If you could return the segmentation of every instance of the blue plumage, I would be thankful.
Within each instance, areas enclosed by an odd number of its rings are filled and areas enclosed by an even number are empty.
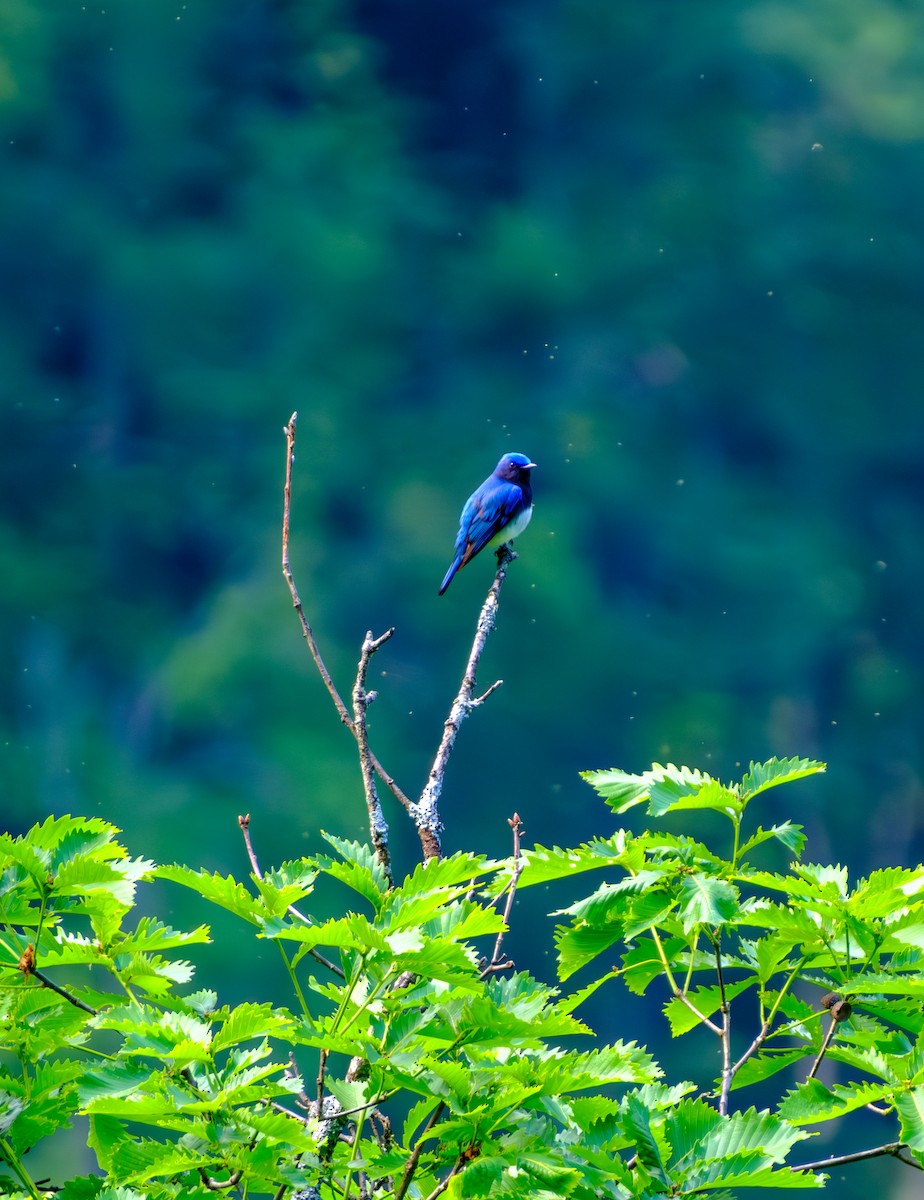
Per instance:
[[[482,483],[465,504],[460,519],[460,526],[455,545],[455,556],[439,590],[440,596],[444,593],[455,574],[486,546],[510,542],[525,529],[532,515],[532,493],[530,472],[536,466],[527,456],[517,453],[503,455],[491,476]]]

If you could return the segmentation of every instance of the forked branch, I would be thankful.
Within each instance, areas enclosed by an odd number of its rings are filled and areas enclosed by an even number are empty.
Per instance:
[[[377,791],[375,776],[381,780],[415,822],[425,861],[441,856],[442,825],[439,808],[446,769],[461,723],[471,710],[483,703],[502,683],[496,680],[481,696],[475,695],[477,669],[488,638],[495,625],[500,592],[509,564],[516,556],[507,544],[497,550],[497,571],[479,615],[474,639],[460,687],[444,725],[442,737],[419,800],[414,803],[384,769],[370,748],[366,725],[366,711],[376,693],[366,691],[366,677],[371,656],[395,633],[392,628],[376,639],[370,631],[364,640],[352,694],[352,711],[347,707],[326,667],[316,639],[305,613],[292,573],[289,552],[292,480],[296,434],[297,413],[293,413],[284,430],[287,445],[282,532],[282,570],[311,656],[342,722],[354,736],[358,747],[371,834],[378,859],[391,883],[392,871],[388,846],[388,828]]]

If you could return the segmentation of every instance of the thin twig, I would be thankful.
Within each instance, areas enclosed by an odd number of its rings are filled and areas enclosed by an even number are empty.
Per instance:
[[[506,577],[507,566],[516,556],[506,543],[496,550],[497,571],[479,615],[474,639],[460,687],[444,725],[443,735],[419,801],[412,810],[418,829],[426,860],[440,857],[442,825],[439,813],[439,803],[448,762],[462,722],[472,709],[485,700],[502,682],[497,680],[481,697],[474,697],[477,669],[488,638],[494,627],[499,606],[500,590]]]
[[[446,1176],[429,1194],[425,1200],[436,1200],[448,1187],[452,1179],[463,1169],[466,1161],[464,1157],[460,1157]]]
[[[327,1047],[323,1047],[320,1052],[318,1073],[316,1081],[316,1092],[317,1114],[319,1120],[321,1120],[323,1113],[324,1079],[328,1053]]]
[[[714,941],[717,975],[720,992],[720,1010],[722,1014],[721,1038],[722,1046],[722,1081],[719,1108],[720,1115],[727,1116],[729,1096],[731,1088],[732,1076],[730,1033],[730,1007],[727,997],[722,969],[720,943],[718,935]]]
[[[263,874],[254,850],[250,833],[250,814],[238,815],[238,823],[242,833],[246,851],[254,877],[259,881],[263,881]],[[336,964],[328,959],[313,947],[308,947],[308,954],[326,968],[341,978],[345,978],[344,971]],[[314,923],[294,905],[288,905],[287,912],[305,925]]]
[[[834,1016],[832,1015],[827,1033],[826,1033],[819,1052],[808,1073],[807,1079],[811,1079],[815,1076],[834,1034],[836,1028],[837,1022]]]
[[[750,1045],[736,1062],[730,1067],[730,1075],[732,1079],[744,1064],[764,1043],[769,1035],[770,1029],[769,1023],[765,1022],[756,1036]]]
[[[318,671],[339,715],[341,721],[356,738],[357,734],[352,718],[327,669],[311,627],[305,615],[290,566],[289,549],[292,474],[296,433],[297,413],[293,413],[288,424],[283,429],[287,444],[282,531],[282,572],[290,592],[305,640]],[[413,803],[386,771],[370,750],[370,760],[375,771],[406,811],[411,811]]]
[[[29,943],[21,956],[17,965],[18,970],[22,972],[24,980],[33,977],[43,986],[53,991],[75,1007],[92,1015],[96,1016],[98,1011],[81,1000],[65,989],[54,982],[35,966],[35,947]]]
[[[512,832],[514,867],[509,881],[505,888],[506,896],[504,911],[502,915],[504,926],[498,933],[491,958],[480,973],[482,979],[502,969],[506,969],[515,965],[510,961],[501,962],[500,956],[504,937],[509,927],[509,921],[519,878],[525,866],[521,854],[521,843],[522,821],[518,813],[514,812],[513,817],[507,819]]]
[[[42,972],[36,969],[30,973],[43,985],[56,993],[75,1007],[91,1015],[97,1015],[98,1011],[55,983]]]
[[[394,1200],[403,1200],[415,1172],[423,1150],[423,1145],[430,1132],[441,1118],[446,1105],[442,1099],[437,1105],[418,1139],[414,1149],[406,1164],[400,1181],[394,1193]]]
[[[227,1181],[218,1181],[210,1177],[203,1168],[199,1168],[199,1174],[205,1187],[211,1191],[217,1191],[228,1190],[237,1186],[243,1176],[243,1170],[238,1170],[233,1173]]]
[[[370,660],[377,650],[394,635],[393,627],[377,638],[373,638],[371,631],[367,631],[363,643],[352,695],[353,707],[353,728],[357,743],[362,777],[372,839],[378,861],[383,869],[389,887],[393,886],[394,881],[388,841],[388,828],[376,788],[375,771],[369,746],[366,718],[368,706],[375,698],[375,693],[366,691],[366,679]]]
[[[919,1170],[924,1170],[923,1166],[914,1159],[905,1155],[906,1144],[899,1142],[894,1142],[878,1147],[837,1156],[811,1163],[792,1166],[791,1170],[804,1172],[822,1170],[850,1163],[883,1156],[890,1156],[898,1158],[902,1162]]]
[[[679,1000],[696,1016],[700,1023],[718,1036],[722,1036],[722,1028],[701,1013],[677,983],[669,964],[658,932],[653,927],[652,931],[654,943],[664,969],[666,978],[675,998]]]

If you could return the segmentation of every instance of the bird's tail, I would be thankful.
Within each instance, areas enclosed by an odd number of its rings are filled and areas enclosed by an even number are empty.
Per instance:
[[[444,578],[438,593],[438,595],[442,595],[447,589],[457,571],[462,563],[462,559],[461,555],[457,555],[453,561]]]

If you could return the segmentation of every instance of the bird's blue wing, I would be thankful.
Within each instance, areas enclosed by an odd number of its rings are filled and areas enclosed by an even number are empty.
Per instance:
[[[523,493],[521,488],[513,483],[502,481],[496,483],[490,488],[482,488],[472,495],[463,510],[456,546],[457,552],[461,552],[460,566],[466,563],[486,546],[509,522],[523,505]]]

